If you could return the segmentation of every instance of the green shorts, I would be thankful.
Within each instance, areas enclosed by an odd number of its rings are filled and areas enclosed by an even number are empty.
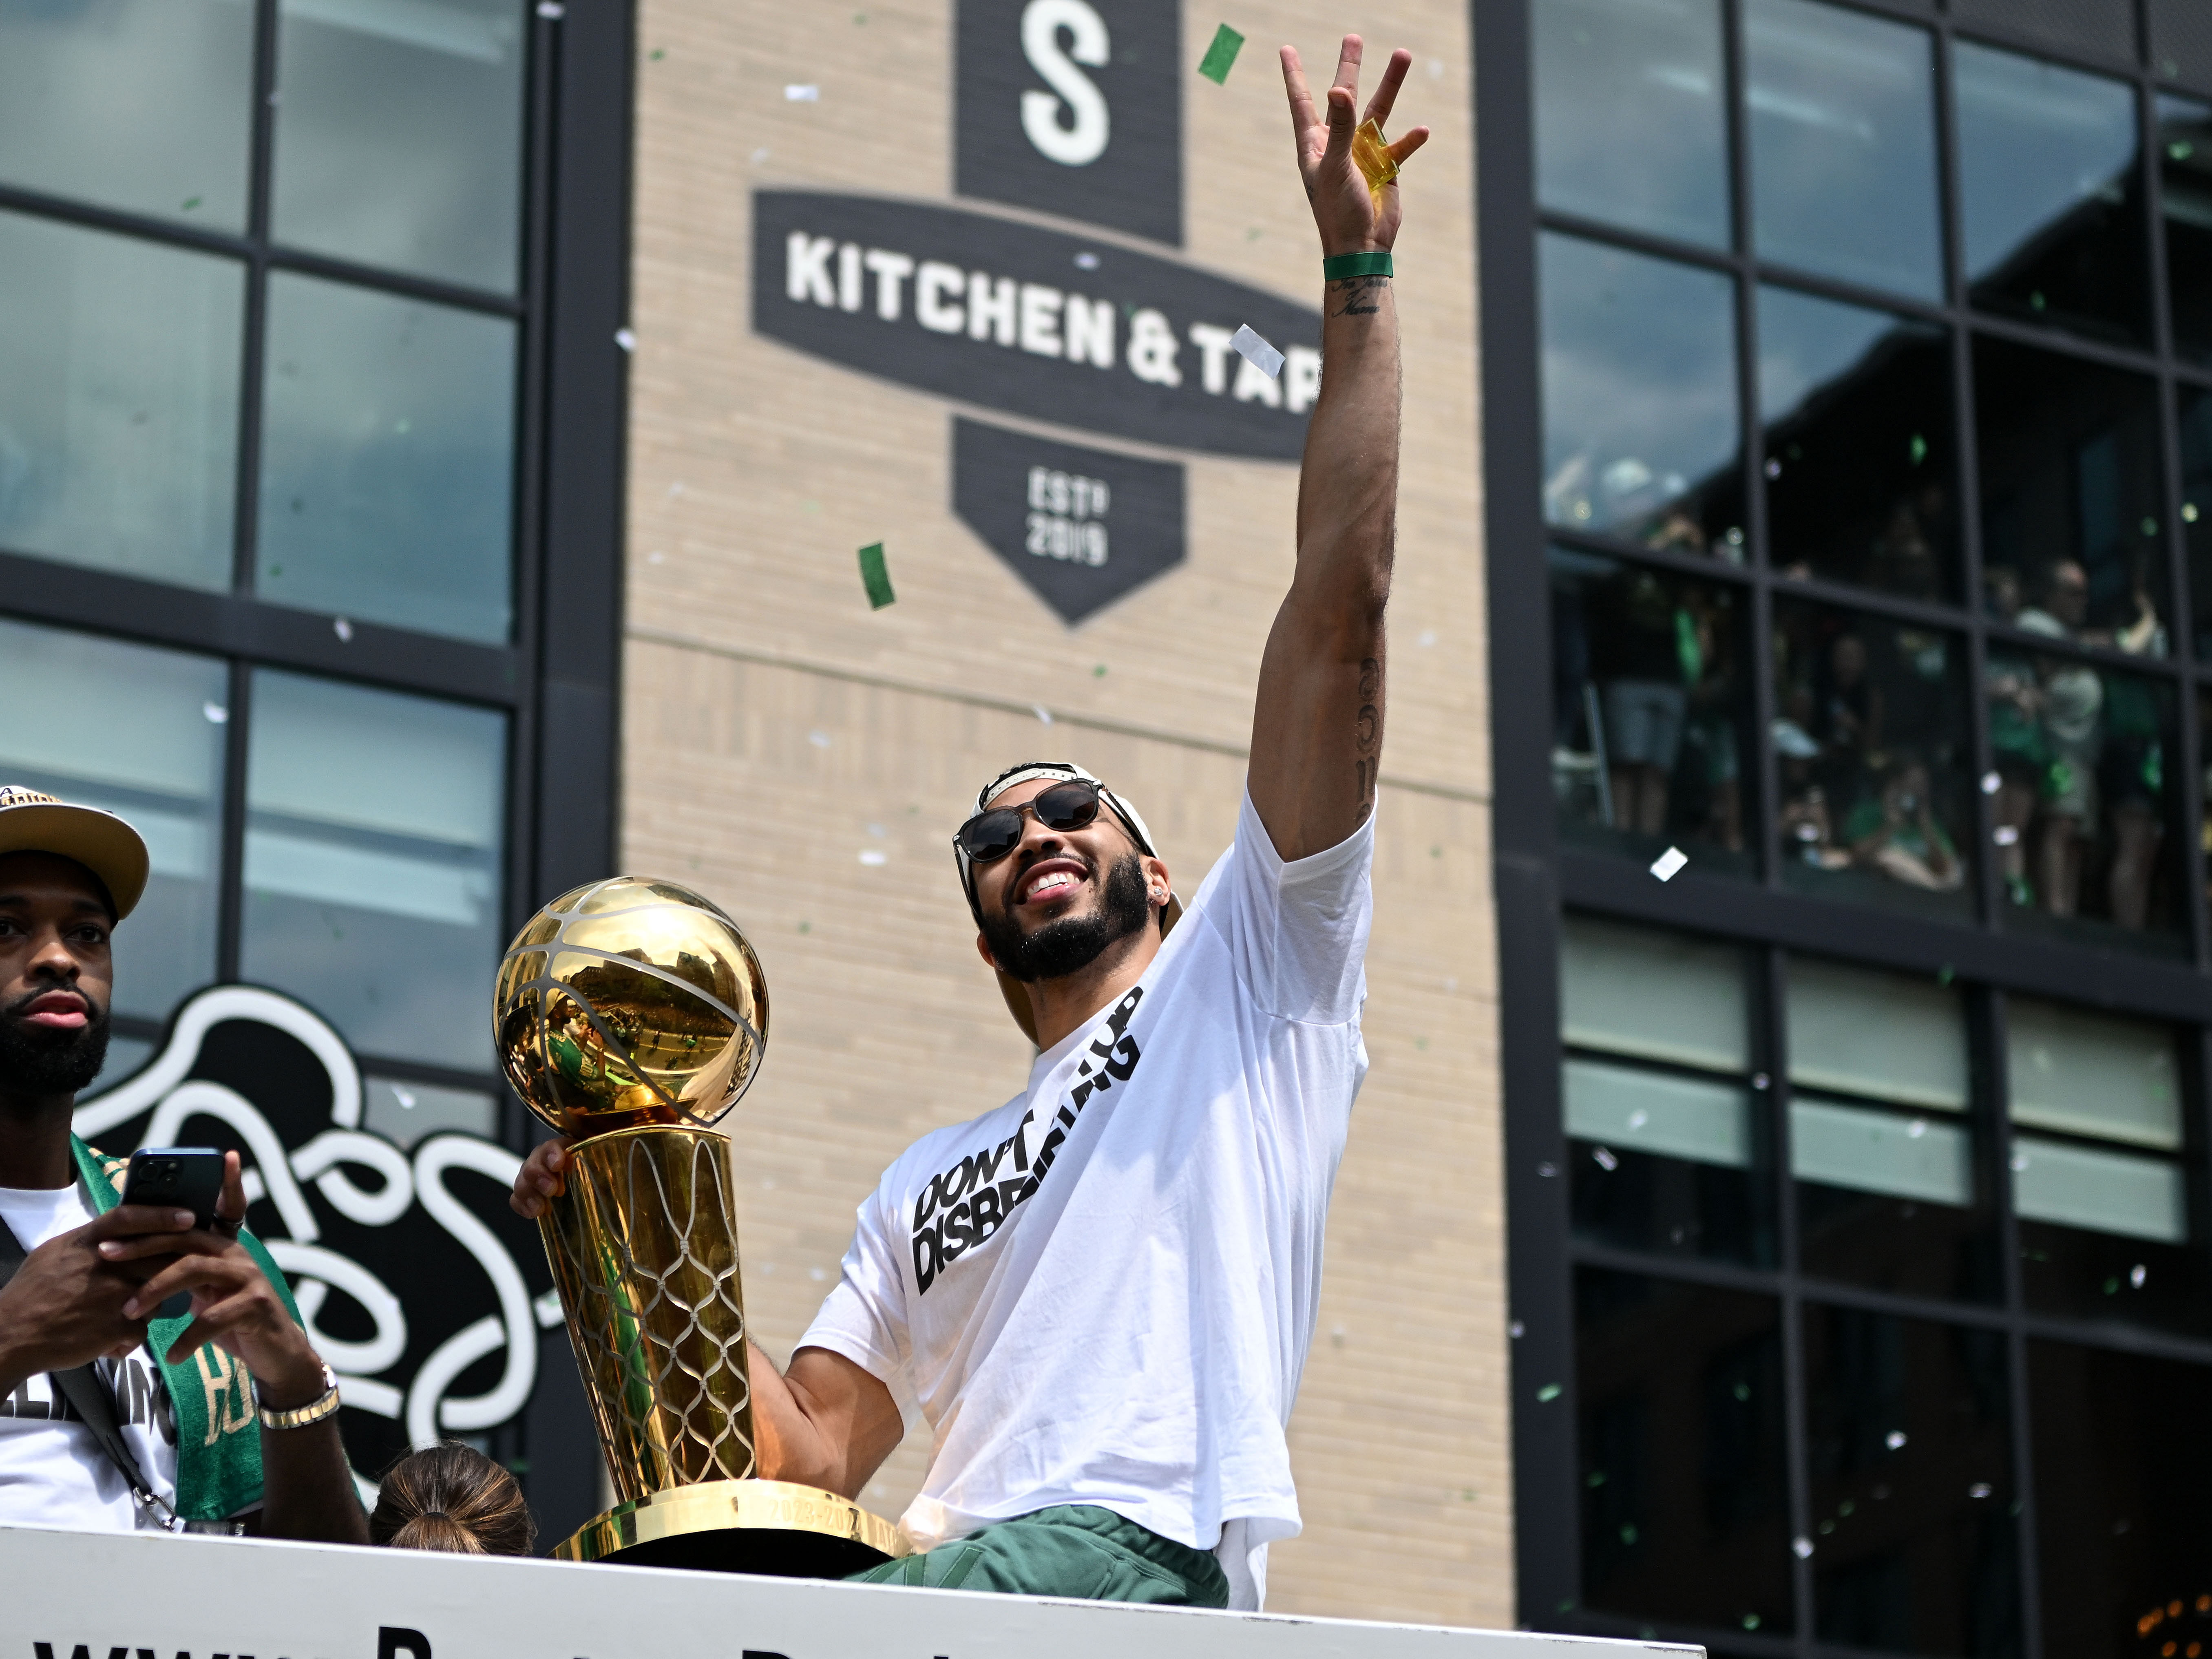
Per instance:
[[[1115,1601],[1222,1608],[1227,1606],[1228,1583],[1214,1556],[1168,1540],[1109,1510],[1091,1505],[1065,1505],[987,1526],[962,1539],[852,1575],[852,1582]]]

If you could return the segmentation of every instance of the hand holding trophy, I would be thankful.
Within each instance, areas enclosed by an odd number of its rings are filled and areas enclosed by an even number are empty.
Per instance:
[[[626,877],[583,886],[547,904],[518,934],[501,965],[495,992],[495,1039],[506,1077],[534,1114],[572,1140],[564,1194],[550,1200],[539,1224],[618,1503],[555,1548],[557,1558],[805,1577],[842,1577],[906,1552],[892,1524],[829,1491],[757,1478],[728,1139],[711,1127],[734,1106],[758,1070],[769,1020],[765,975],[740,929],[713,902],[674,883]]]

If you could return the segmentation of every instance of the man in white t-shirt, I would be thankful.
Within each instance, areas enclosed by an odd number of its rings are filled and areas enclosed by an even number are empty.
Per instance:
[[[368,1528],[338,1437],[335,1381],[308,1341],[279,1269],[241,1224],[246,1206],[235,1152],[208,1228],[188,1210],[119,1203],[125,1166],[94,1152],[70,1133],[75,1097],[102,1069],[113,992],[111,935],[144,892],[149,867],[144,842],[122,818],[26,788],[0,785],[0,1522],[103,1531],[200,1529],[366,1544]],[[156,1310],[180,1292],[184,1311],[165,1319]]]
[[[841,1278],[783,1374],[753,1350],[754,1415],[761,1474],[856,1494],[918,1414],[934,1433],[927,1478],[902,1523],[920,1553],[860,1576],[884,1583],[1251,1608],[1261,1602],[1267,1544],[1300,1528],[1285,1431],[1314,1328],[1327,1206],[1366,1059],[1359,1031],[1399,445],[1399,347],[1388,254],[1401,218],[1395,185],[1371,194],[1352,156],[1361,42],[1349,35],[1321,115],[1291,48],[1282,52],[1298,156],[1325,253],[1324,380],[1309,431],[1298,501],[1297,570],[1261,660],[1247,788],[1234,842],[1184,906],[1136,809],[1072,763],[1023,763],[985,785],[954,843],[981,952],[1038,1053],[1025,1088],[994,1112],[925,1137],[896,1161],[863,1205]],[[560,1187],[564,1153],[549,1142],[517,1177],[515,1207],[532,1216]],[[1367,113],[1386,119],[1411,58],[1395,52]],[[1417,127],[1390,148],[1402,160],[1426,138]]]

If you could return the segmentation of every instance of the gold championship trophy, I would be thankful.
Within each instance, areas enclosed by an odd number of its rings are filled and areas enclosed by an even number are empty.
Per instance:
[[[908,1552],[892,1524],[826,1490],[757,1478],[728,1139],[710,1127],[733,1107],[758,1069],[769,1019],[763,973],[743,933],[715,904],[674,883],[623,877],[577,889],[544,907],[517,936],[501,965],[495,995],[495,1036],[506,1077],[536,1115],[572,1140],[564,1194],[552,1200],[539,1225],[618,1502],[555,1548],[557,1558],[804,1577],[841,1577]]]

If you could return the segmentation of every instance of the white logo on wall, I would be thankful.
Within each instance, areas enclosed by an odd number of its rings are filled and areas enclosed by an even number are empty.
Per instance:
[[[505,1207],[519,1157],[477,1134],[433,1133],[409,1147],[364,1127],[362,1075],[343,1039],[318,1015],[288,996],[237,984],[200,992],[175,1012],[163,1047],[136,1074],[77,1107],[76,1132],[111,1158],[143,1146],[211,1145],[240,1150],[249,1202],[249,1226],[289,1277],[311,1338],[339,1377],[348,1449],[358,1470],[377,1471],[407,1445],[489,1431],[518,1416],[536,1382],[539,1331],[562,1322],[534,1229]]]
[[[1110,41],[1105,21],[1085,0],[1030,0],[1021,20],[1021,42],[1025,58],[1054,91],[1024,90],[1020,98],[1022,131],[1041,155],[1062,166],[1080,167],[1096,161],[1105,150],[1110,133],[1109,106],[1099,88],[1077,65],[1105,66],[1110,60]],[[1070,45],[1063,52],[1059,38],[1063,29],[1070,36]]]

